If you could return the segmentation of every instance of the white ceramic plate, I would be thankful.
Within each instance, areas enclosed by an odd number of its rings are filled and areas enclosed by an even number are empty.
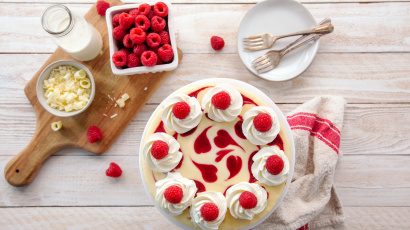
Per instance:
[[[252,93],[256,97],[265,102],[267,102],[269,107],[273,108],[277,116],[284,131],[284,137],[289,145],[290,157],[289,156],[290,167],[285,187],[277,202],[270,212],[258,221],[249,225],[245,228],[242,228],[242,230],[253,228],[265,221],[281,204],[287,192],[293,177],[295,162],[295,149],[293,135],[289,125],[285,116],[276,104],[264,93],[257,88],[245,82],[228,78],[209,78],[190,83],[182,87],[175,91],[164,100],[165,101],[169,98],[181,93],[186,93],[193,89],[197,89],[206,86],[220,84],[227,84],[235,87],[240,88]],[[140,173],[146,193],[159,211],[169,220],[181,228],[187,230],[191,228],[177,221],[158,206],[152,195],[149,191],[144,172],[143,170],[144,166],[144,162],[143,154],[139,154],[139,165]],[[148,135],[149,129],[153,122],[161,111],[162,102],[151,115],[142,134],[141,140],[142,140],[146,139],[146,135]],[[139,152],[143,153],[143,145],[141,141]]]
[[[242,61],[245,65],[253,74],[270,81],[282,81],[289,80],[301,74],[312,62],[318,50],[319,42],[317,41],[310,45],[298,49],[284,56],[279,65],[271,71],[259,75],[251,66],[253,60],[267,52],[269,50],[265,50],[254,52],[249,52],[244,50],[242,43],[243,38],[253,35],[266,33],[270,33],[274,35],[278,35],[290,33],[311,28],[316,25],[316,21],[307,9],[299,3],[292,0],[266,0],[254,6],[245,16],[242,20],[239,29],[237,38],[238,52]],[[272,49],[278,49],[282,48],[298,37],[279,39],[274,45]]]

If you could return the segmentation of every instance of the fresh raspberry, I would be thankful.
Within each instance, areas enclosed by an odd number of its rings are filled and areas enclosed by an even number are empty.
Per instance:
[[[137,44],[139,45],[135,45],[133,51],[138,57],[141,57],[142,53],[147,50],[148,50],[146,45],[144,44]]]
[[[165,3],[161,2],[158,2],[154,5],[153,10],[155,15],[160,17],[164,17],[163,18],[167,16],[168,14],[168,7]]]
[[[134,53],[132,53],[127,56],[127,66],[131,68],[133,67],[137,67],[141,65],[139,57]]]
[[[113,54],[112,59],[113,62],[116,67],[119,68],[126,66],[127,62],[127,54],[124,50],[120,50],[118,51],[117,51]]]
[[[126,33],[122,27],[120,26],[118,26],[114,28],[113,31],[113,38],[118,41],[122,41],[124,37],[126,34]]]
[[[155,15],[153,11],[153,9],[151,9],[151,10],[147,17],[150,21]]]
[[[97,126],[93,125],[89,127],[87,131],[87,138],[89,142],[90,143],[94,143],[98,141],[102,140],[103,136],[102,132]]]
[[[218,207],[214,203],[208,202],[204,204],[203,204],[200,209],[200,213],[202,217],[205,221],[212,221],[216,219],[217,219],[218,215],[219,215],[219,211]]]
[[[155,17],[152,17],[151,22],[151,29],[155,32],[159,32],[163,31],[166,26],[166,22],[165,19],[162,18],[157,16],[153,16]]]
[[[267,113],[260,113],[254,118],[253,123],[255,127],[255,129],[261,132],[266,132],[270,130],[272,126],[272,117]]]
[[[255,207],[256,207],[257,203],[257,198],[253,193],[248,191],[243,191],[239,198],[239,204],[245,209],[251,209]]]
[[[161,38],[161,43],[162,45],[166,44],[170,44],[170,40],[169,33],[166,31],[161,31],[159,34]]]
[[[135,18],[135,17],[139,15],[139,11],[138,8],[137,8],[130,10],[128,14],[129,14],[133,17]]]
[[[107,2],[102,0],[98,0],[100,1],[97,1],[96,5],[97,13],[101,16],[105,16],[106,12],[106,11],[110,6],[111,5]]]
[[[218,109],[224,110],[228,108],[230,106],[231,102],[231,98],[229,94],[227,92],[223,91],[212,96],[211,103]]]
[[[157,56],[153,51],[144,51],[141,56],[141,62],[143,65],[148,67],[155,66],[157,62],[158,57]]]
[[[162,60],[159,58],[157,58],[156,66],[157,65],[159,65],[164,64]]]
[[[149,4],[143,3],[145,4],[141,4],[138,8],[139,14],[142,15],[148,16],[151,10],[151,6]]]
[[[212,36],[210,42],[211,40],[211,45],[214,50],[218,51],[222,49],[223,49],[223,48],[225,44],[224,40],[222,40],[224,39],[218,36]]]
[[[111,162],[108,169],[106,171],[106,176],[112,177],[116,178],[121,176],[122,174],[122,170],[119,165],[113,162]]]
[[[119,22],[121,27],[125,30],[129,28],[133,25],[134,21],[134,17],[133,17],[127,13],[124,12],[119,15]]]
[[[145,31],[140,28],[134,28],[130,30],[130,37],[134,44],[142,44],[146,39],[146,35]]]
[[[134,44],[132,40],[131,39],[129,34],[126,34],[123,39],[123,43],[124,47],[128,48],[132,48]]]
[[[265,166],[268,172],[273,175],[277,175],[282,172],[282,171],[284,167],[284,162],[282,158],[277,155],[272,155],[267,159],[266,164]]]
[[[182,101],[180,102],[178,102],[173,105],[172,111],[175,117],[179,119],[183,119],[187,117],[189,115],[190,111],[190,107],[187,102]]]
[[[158,160],[162,159],[168,155],[169,147],[167,143],[163,141],[159,140],[155,141],[154,141],[151,148],[151,154],[154,158]]]
[[[151,24],[149,19],[144,15],[139,15],[135,17],[135,26],[136,28],[140,28],[144,30],[145,31],[146,31],[150,28]]]
[[[173,59],[174,55],[172,47],[168,44],[166,44],[159,48],[157,54],[158,52],[159,59],[161,59],[164,63],[171,62]]]
[[[113,27],[115,27],[119,26],[119,15],[121,14],[115,14],[112,19],[112,23]]]
[[[169,203],[176,204],[180,203],[183,197],[183,191],[181,187],[176,185],[173,185],[169,187],[164,191],[164,197]]]
[[[148,41],[146,42],[149,47],[158,47],[160,45],[161,41],[161,36],[160,38],[159,34],[155,33],[149,33],[146,39]]]

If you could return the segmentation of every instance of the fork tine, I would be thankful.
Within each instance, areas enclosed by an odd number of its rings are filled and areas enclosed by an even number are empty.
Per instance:
[[[259,57],[254,60],[253,61],[252,63],[254,64],[259,62],[263,60],[268,58],[267,55],[263,55]]]
[[[263,41],[263,39],[261,36],[260,38],[250,39],[245,38],[244,37],[243,42],[254,42]]]
[[[259,74],[267,72],[275,68],[273,65],[272,65],[268,66],[268,67],[258,71]]]
[[[249,39],[262,38],[263,35],[261,34],[259,35],[252,35],[245,38]]]
[[[258,72],[259,71],[268,67],[272,65],[270,61],[269,61],[265,63],[260,65],[256,65],[255,68]]]
[[[266,64],[264,63],[270,62],[270,59],[267,57],[263,59],[258,62],[253,63],[253,65],[258,66]]]
[[[264,46],[245,46],[245,49],[249,51],[258,51],[264,49]]]
[[[264,42],[262,41],[260,41],[258,42],[244,43],[245,46],[260,46],[264,44]]]

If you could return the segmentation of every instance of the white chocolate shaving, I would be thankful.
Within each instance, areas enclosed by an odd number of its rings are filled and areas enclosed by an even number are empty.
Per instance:
[[[58,121],[56,122],[52,122],[51,124],[51,128],[53,131],[57,131],[61,129],[62,127],[62,121]]]

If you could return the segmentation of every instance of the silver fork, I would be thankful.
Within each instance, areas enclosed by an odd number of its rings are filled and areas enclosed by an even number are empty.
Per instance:
[[[259,74],[267,72],[275,68],[280,62],[281,58],[287,54],[288,53],[300,47],[317,40],[319,39],[321,35],[320,34],[317,34],[308,36],[309,38],[305,39],[306,37],[304,36],[300,37],[300,38],[288,45],[282,49],[278,50],[271,50],[269,51],[264,55],[256,59],[251,63],[253,67]],[[299,41],[304,40],[301,42]]]
[[[249,36],[249,37],[243,39],[243,44],[245,49],[249,51],[256,51],[271,48],[276,41],[283,38],[288,37],[300,35],[319,34],[325,34],[330,33],[332,32],[334,28],[332,24],[330,19],[326,18],[326,19],[316,26],[314,28],[306,30],[288,34],[285,35],[275,36],[269,33],[262,34],[260,35]],[[326,23],[322,22],[326,21]]]

